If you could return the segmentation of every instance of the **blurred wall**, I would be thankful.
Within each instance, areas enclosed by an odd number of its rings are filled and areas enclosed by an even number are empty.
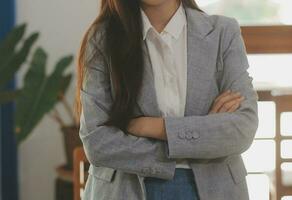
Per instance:
[[[40,45],[45,48],[48,52],[49,57],[48,61],[49,73],[57,60],[62,56],[69,54],[75,54],[75,60],[77,50],[78,52],[80,42],[85,30],[95,17],[98,11],[98,0],[44,0],[16,0],[17,24],[24,22],[28,22],[28,31],[40,31],[41,35],[36,47]],[[55,168],[65,162],[65,157],[63,145],[63,139],[58,124],[53,121],[50,117],[46,116],[25,142],[20,145],[19,150],[19,174],[20,200],[54,200],[54,183],[56,176]],[[74,84],[72,84],[67,94],[68,101],[73,105],[74,91]],[[70,123],[70,118],[65,113],[62,106],[58,104],[57,108],[63,115],[64,121]],[[27,69],[25,65],[18,75],[18,84],[21,85],[23,74]],[[74,64],[69,71],[75,72],[76,59]]]

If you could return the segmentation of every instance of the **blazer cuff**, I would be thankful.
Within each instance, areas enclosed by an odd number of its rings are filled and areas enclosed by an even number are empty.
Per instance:
[[[186,143],[193,142],[199,138],[200,134],[198,129],[194,130],[186,128],[188,127],[185,125],[189,123],[185,123],[181,121],[180,120],[187,120],[187,118],[181,118],[177,121],[177,117],[165,116],[167,117],[164,117],[165,124],[166,138],[167,136],[166,147],[166,156],[169,158],[185,158],[185,153],[189,150],[183,147],[188,148],[188,145],[185,145]]]

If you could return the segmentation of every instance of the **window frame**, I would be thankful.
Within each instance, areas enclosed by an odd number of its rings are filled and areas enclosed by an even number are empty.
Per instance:
[[[292,25],[275,25],[271,26],[241,26],[242,34],[244,40],[246,45],[247,53],[251,54],[268,53],[292,53]]]
[[[243,25],[245,26],[241,26],[242,35],[245,43],[246,50],[248,54],[261,54],[292,53],[292,25],[274,25],[268,26],[264,25],[254,26],[247,26]],[[285,136],[281,135],[280,128],[280,118],[281,112],[292,112],[292,95],[274,96],[268,91],[257,91],[259,97],[259,101],[271,101],[275,102],[276,106],[276,133],[275,138],[272,139],[275,141],[275,174],[275,178],[272,182],[275,188],[270,191],[270,199],[273,200],[280,199],[285,196],[290,196],[292,193],[290,187],[282,185],[282,177],[281,164],[285,162],[292,163],[292,159],[285,159],[281,157],[281,141],[285,139],[292,139],[292,136]],[[254,139],[259,141],[261,139]],[[254,174],[253,172],[248,174]]]

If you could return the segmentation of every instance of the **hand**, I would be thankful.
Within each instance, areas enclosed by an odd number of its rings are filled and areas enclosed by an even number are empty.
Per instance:
[[[146,120],[145,122],[146,118],[147,117],[139,117],[131,119],[128,125],[127,130],[129,132],[133,135],[139,136],[143,136],[143,129],[144,131],[143,127],[145,126]]]
[[[164,119],[160,117],[139,117],[137,118],[133,118],[129,123],[127,130],[130,134],[140,137],[147,137],[164,140],[166,139],[166,136],[164,123]]]
[[[244,98],[239,92],[231,92],[229,89],[218,96],[214,101],[212,107],[209,112],[210,115],[210,113],[227,112],[234,112],[239,106],[241,101],[245,99]]]

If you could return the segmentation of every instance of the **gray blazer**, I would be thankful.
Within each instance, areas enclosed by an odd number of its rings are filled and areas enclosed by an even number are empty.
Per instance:
[[[190,8],[185,7],[187,18],[187,57],[187,95],[184,117],[165,117],[165,123],[168,141],[130,135],[127,135],[118,128],[100,125],[108,118],[109,109],[115,94],[112,85],[110,62],[106,59],[101,42],[90,39],[87,53],[93,52],[93,48],[99,49],[98,54],[87,64],[88,72],[81,91],[82,110],[79,135],[83,143],[86,155],[90,163],[89,175],[83,195],[83,200],[146,200],[144,177],[155,177],[170,180],[174,177],[176,158],[188,158],[198,189],[200,200],[249,200],[246,179],[247,172],[242,159],[241,154],[249,148],[254,138],[258,125],[258,109],[257,104],[258,96],[252,85],[252,78],[247,71],[249,66],[239,24],[235,18],[218,15],[209,15]],[[155,92],[153,74],[146,44],[144,43],[145,68],[141,93],[135,106],[135,116],[141,115],[157,117],[162,116],[159,110]],[[219,113],[207,114],[214,99],[221,93],[228,89],[240,92],[245,98],[238,109],[231,113]],[[102,25],[93,39],[99,38],[103,33]]]

